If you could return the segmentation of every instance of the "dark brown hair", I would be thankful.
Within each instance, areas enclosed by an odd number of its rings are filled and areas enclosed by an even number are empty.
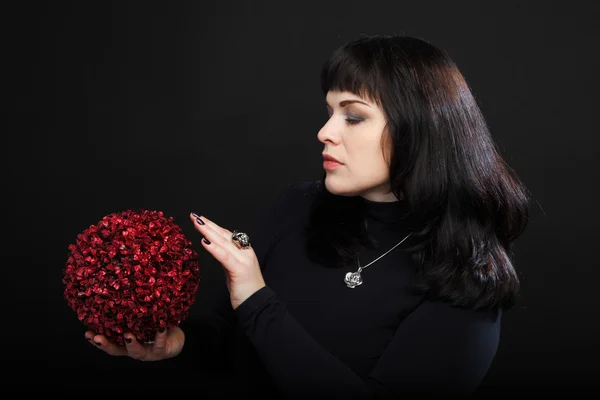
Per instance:
[[[527,226],[529,196],[526,188],[499,154],[484,118],[469,87],[459,69],[445,52],[423,40],[404,36],[368,36],[352,41],[335,50],[323,66],[321,80],[323,95],[330,91],[347,91],[380,104],[386,117],[389,136],[381,138],[391,142],[390,179],[392,192],[399,198],[401,192],[410,211],[405,221],[414,232],[404,248],[418,265],[422,280],[415,289],[431,298],[450,302],[456,306],[478,309],[512,308],[519,290],[519,280],[513,264],[512,244]],[[360,225],[361,202],[355,197],[333,195],[326,190],[322,176],[321,187],[314,202],[307,228],[309,256],[332,266],[340,266],[355,262],[359,246],[365,243],[364,230]]]

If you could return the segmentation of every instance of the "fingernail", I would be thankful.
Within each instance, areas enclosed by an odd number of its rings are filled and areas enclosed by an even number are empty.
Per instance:
[[[159,329],[159,332],[162,333],[165,331],[165,328],[163,327]]]
[[[192,213],[192,214],[195,218],[199,218],[199,217],[196,213]]]
[[[205,238],[201,239],[208,245],[212,244],[211,243],[210,241]]]
[[[97,342],[93,342],[98,346],[101,346],[101,343]]]
[[[206,224],[198,217],[197,216],[196,220],[198,223],[198,224],[202,225]]]
[[[132,341],[132,339],[130,338],[125,338],[125,340],[127,343],[131,343]]]
[[[85,338],[89,341],[91,341],[93,339],[89,338]]]

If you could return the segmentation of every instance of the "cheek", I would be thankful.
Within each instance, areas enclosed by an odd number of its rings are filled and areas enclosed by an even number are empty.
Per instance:
[[[371,177],[375,177],[379,178],[385,175],[389,174],[389,168],[383,154],[379,139],[367,141],[363,140],[359,143],[355,143],[351,148],[352,152],[350,153],[348,169],[351,173],[360,176]]]

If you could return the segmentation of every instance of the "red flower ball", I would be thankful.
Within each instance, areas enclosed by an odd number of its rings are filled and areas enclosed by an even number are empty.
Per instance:
[[[140,342],[153,341],[158,329],[176,326],[188,316],[189,309],[194,302],[200,278],[198,256],[191,246],[191,242],[186,239],[180,227],[173,223],[173,218],[166,219],[162,212],[143,210],[136,212],[129,210],[105,216],[97,225],[92,225],[77,236],[76,243],[68,246],[70,252],[63,273],[63,282],[66,286],[64,294],[69,306],[77,313],[78,318],[94,333],[105,335],[108,340],[124,345],[123,333],[132,332]]]

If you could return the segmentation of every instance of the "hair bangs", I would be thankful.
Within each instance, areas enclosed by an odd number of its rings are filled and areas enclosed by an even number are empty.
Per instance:
[[[373,55],[364,53],[364,47],[358,47],[347,45],[342,47],[332,54],[330,58],[324,63],[321,73],[321,88],[325,97],[329,91],[346,91],[355,94],[361,98],[375,103],[381,106],[378,76],[375,66],[373,64]]]

